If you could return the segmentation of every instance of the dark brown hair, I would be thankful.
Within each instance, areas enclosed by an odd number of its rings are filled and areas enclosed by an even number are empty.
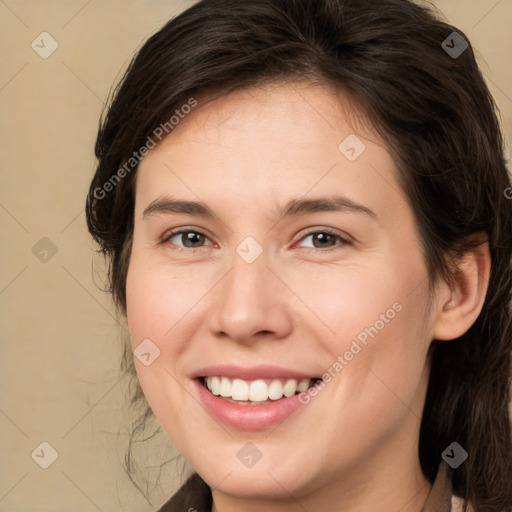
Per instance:
[[[442,20],[434,9],[406,0],[203,0],[184,11],[147,40],[130,64],[100,124],[95,149],[98,165],[86,202],[87,223],[91,233],[109,262],[109,288],[120,311],[126,313],[125,283],[129,262],[133,227],[136,162],[110,187],[104,186],[148,140],[153,131],[193,97],[207,91],[229,91],[273,81],[301,81],[329,85],[350,96],[385,141],[399,172],[399,177],[417,221],[431,285],[439,277],[450,280],[450,255],[461,254],[472,245],[471,234],[484,231],[488,237],[492,261],[490,281],[483,309],[473,326],[460,338],[449,342],[431,341],[431,373],[420,431],[419,458],[424,475],[433,482],[445,447],[456,441],[470,454],[468,458],[454,473],[454,490],[480,512],[512,510],[512,447],[509,408],[511,380],[512,201],[504,193],[510,187],[496,107],[476,62],[473,49],[464,33]],[[449,54],[443,40],[454,46],[453,31],[469,45],[460,55]]]

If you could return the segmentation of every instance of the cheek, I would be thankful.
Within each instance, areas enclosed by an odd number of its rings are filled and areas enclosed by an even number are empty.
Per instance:
[[[421,382],[430,339],[425,313],[428,301],[428,283],[420,255],[406,262],[396,258],[372,267],[344,268],[337,272],[327,269],[325,279],[307,280],[296,280],[297,295],[305,297],[309,308],[319,317],[314,319],[317,332],[326,331],[325,335],[317,338],[330,355],[329,367],[325,369],[332,375],[332,390],[336,389],[340,404],[357,403],[361,405],[360,413],[364,416],[403,401],[408,404],[412,402]]]
[[[154,410],[158,410],[161,399],[162,380],[172,380],[169,374],[175,375],[173,351],[172,344],[164,343],[165,335],[172,327],[175,322],[173,312],[179,310],[177,300],[173,298],[172,287],[168,277],[166,281],[156,276],[154,270],[143,264],[136,252],[132,256],[126,282],[127,321],[134,357],[135,366],[139,380],[149,403]],[[149,353],[149,356],[141,356]]]
[[[202,271],[194,272],[183,268],[172,269],[158,262],[149,263],[150,258],[135,249],[132,255],[126,283],[127,309],[127,320],[138,378],[148,401],[157,416],[175,413],[180,410],[183,394],[179,383],[185,379],[181,354],[186,351],[197,329],[197,316],[200,310],[201,300],[211,287],[211,280]],[[146,366],[138,360],[137,355],[144,343],[148,344],[159,354],[150,365]]]
[[[142,259],[135,256],[132,260],[128,273],[126,286],[127,306],[127,321],[132,340],[132,345],[135,346],[146,338],[150,338],[163,350],[172,349],[174,345],[170,343],[163,343],[164,339],[172,339],[172,332],[198,299],[196,296],[200,296],[201,290],[194,284],[198,282],[183,272],[174,272],[161,266],[155,265],[143,264]]]
[[[336,376],[333,380],[333,403],[337,404],[341,422],[345,421],[342,411],[351,408],[351,416],[347,430],[355,432],[359,429],[368,429],[363,438],[370,439],[375,436],[374,425],[379,424],[383,434],[391,432],[407,419],[420,418],[422,414],[426,355],[430,343],[425,327],[425,290],[418,290],[416,294],[407,295],[403,290],[393,289],[389,293],[374,297],[365,303],[347,304],[352,309],[355,319],[359,308],[359,319],[351,322],[344,335],[338,338],[339,342],[334,353],[333,362],[341,355],[341,362],[333,368]]]
[[[341,265],[337,268],[325,267],[312,272],[308,269],[281,269],[282,280],[289,284],[295,295],[303,301],[300,311],[304,323],[320,335],[325,331],[325,335],[320,338],[331,345],[331,353],[337,353],[351,340],[359,335],[363,339],[368,338],[367,329],[376,327],[378,331],[386,330],[398,315],[397,310],[403,308],[406,298],[406,291],[410,290],[409,285],[403,274],[396,271],[391,262],[383,262],[376,264]]]
[[[390,438],[398,431],[408,429],[411,435],[421,417],[425,387],[425,360],[428,343],[422,327],[422,301],[392,292],[388,295],[374,296],[367,301],[345,302],[345,307],[351,311],[350,325],[344,321],[347,317],[340,313],[339,317],[336,341],[330,344],[329,349],[331,354],[330,375],[334,375],[325,390],[321,391],[317,399],[312,397],[311,404],[318,414],[331,418],[322,426],[321,435],[326,439],[337,439],[341,431],[350,441],[349,445],[342,443],[330,447],[330,456],[334,461],[355,459],[362,453],[379,450],[383,440]]]
[[[187,431],[182,425],[190,423],[189,411],[183,399],[183,391],[177,364],[179,352],[183,349],[176,341],[173,330],[181,326],[179,321],[190,307],[184,300],[183,293],[175,293],[179,288],[173,275],[156,272],[154,267],[150,269],[147,265],[139,265],[140,260],[135,257],[131,262],[126,284],[127,306],[127,319],[137,376],[147,401],[157,419],[164,427],[170,437],[180,445]],[[143,364],[144,356],[140,360],[137,354],[151,352],[151,363]],[[144,346],[149,347],[143,351],[139,348]],[[158,354],[153,360],[153,354]]]

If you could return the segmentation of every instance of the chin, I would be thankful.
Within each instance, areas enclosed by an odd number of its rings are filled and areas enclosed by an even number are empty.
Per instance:
[[[228,463],[219,464],[218,460],[196,466],[196,470],[203,479],[207,482],[210,487],[221,493],[243,499],[256,500],[270,499],[268,500],[289,499],[291,493],[295,497],[309,493],[315,486],[314,479],[304,473],[304,464],[286,457],[286,466],[283,466],[283,457],[278,460],[268,460],[264,462],[263,458],[251,468],[244,467],[238,460],[236,465]]]

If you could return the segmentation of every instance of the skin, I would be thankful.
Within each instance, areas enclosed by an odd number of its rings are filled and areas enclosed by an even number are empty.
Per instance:
[[[247,511],[420,511],[432,486],[421,473],[418,455],[418,437],[429,372],[425,356],[432,338],[451,340],[466,331],[480,313],[487,285],[490,260],[486,243],[462,257],[453,287],[438,281],[430,309],[427,274],[413,212],[397,181],[394,163],[382,140],[356,119],[361,118],[350,99],[325,86],[278,83],[255,89],[239,90],[198,106],[141,163],[137,175],[134,236],[127,282],[127,319],[134,350],[147,337],[162,351],[149,367],[136,360],[138,376],[150,406],[171,440],[213,490],[214,512]],[[203,366],[226,363],[244,366],[272,364],[322,376],[365,328],[371,326],[397,302],[403,309],[309,402],[274,428],[250,431],[218,424],[202,406],[188,375]],[[274,208],[294,198],[314,198],[339,194],[373,211],[376,217],[356,211],[318,212],[280,219]],[[149,203],[165,195],[205,203],[218,216],[212,220],[184,213],[159,212],[142,217]],[[337,147],[350,134],[356,134],[367,148],[355,161],[349,161]],[[261,255],[250,265],[236,253],[236,247],[249,235],[264,249]],[[237,459],[237,452],[249,441],[263,454],[257,464],[248,469]],[[181,234],[164,241],[169,231],[184,228],[207,235],[187,251]],[[328,227],[350,243],[333,236],[324,246],[311,231],[319,232]]]

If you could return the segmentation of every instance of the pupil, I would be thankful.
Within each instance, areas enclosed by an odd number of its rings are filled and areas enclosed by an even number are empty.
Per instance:
[[[202,236],[200,233],[188,232],[187,231],[185,239],[187,243],[185,243],[185,246],[189,247],[191,245],[187,245],[188,242],[192,243],[200,241]],[[199,240],[194,240],[194,237],[199,237]]]
[[[322,242],[323,239],[323,241],[328,243],[329,242],[328,237],[329,237],[332,235],[328,233],[320,233],[316,235],[318,241]],[[321,245],[327,245],[324,243],[319,244]]]

